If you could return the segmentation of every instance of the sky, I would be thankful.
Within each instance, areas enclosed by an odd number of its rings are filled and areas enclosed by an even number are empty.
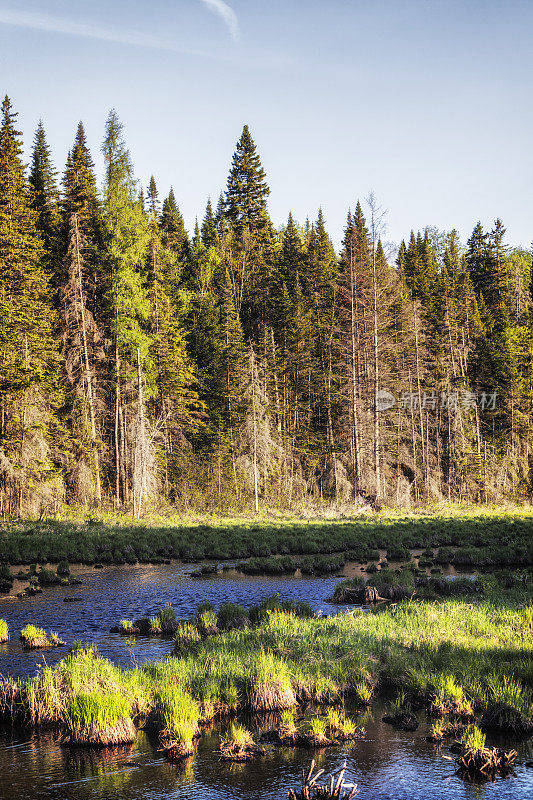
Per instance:
[[[504,220],[510,245],[529,247],[533,237],[533,2],[529,0],[179,0],[22,0],[0,0],[0,93],[10,95],[24,137],[27,160],[37,122],[42,118],[57,169],[62,171],[80,119],[84,122],[91,152],[101,176],[100,146],[109,109],[117,109],[139,181],[146,187],[152,173],[163,197],[172,185],[189,229],[203,213],[209,195],[215,204],[225,185],[234,147],[245,123],[251,128],[270,186],[269,210],[276,227],[285,223],[290,210],[302,225],[322,208],[332,240],[339,246],[348,209],[373,192],[385,213],[385,239],[396,243],[428,225],[444,230],[457,229],[465,242],[478,220],[489,229],[497,216]]]

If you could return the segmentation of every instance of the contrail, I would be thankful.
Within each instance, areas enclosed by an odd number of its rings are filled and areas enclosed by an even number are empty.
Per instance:
[[[201,0],[202,3],[211,11],[221,17],[228,28],[234,41],[238,41],[240,37],[240,30],[237,16],[234,10],[223,0]]]
[[[84,38],[169,51],[189,55],[206,57],[208,53],[182,47],[146,34],[133,31],[117,31],[109,30],[96,26],[75,22],[62,18],[28,12],[0,9],[0,25],[12,26],[76,36]]]

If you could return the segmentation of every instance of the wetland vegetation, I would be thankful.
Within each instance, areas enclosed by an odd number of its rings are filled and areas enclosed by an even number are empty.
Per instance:
[[[13,579],[6,564],[58,564],[57,580],[69,578],[63,571],[69,563],[106,564],[160,563],[171,558],[193,563],[208,560],[216,562],[249,560],[245,568],[251,574],[280,574],[301,567],[303,571],[325,573],[338,570],[348,561],[364,564],[379,560],[379,550],[385,551],[389,562],[406,561],[413,550],[422,550],[428,567],[450,564],[464,570],[527,567],[533,564],[533,513],[530,509],[476,508],[450,508],[437,512],[422,511],[408,516],[390,512],[331,519],[318,516],[308,519],[270,516],[254,519],[212,519],[192,520],[156,518],[142,525],[127,518],[83,518],[78,521],[57,519],[28,522],[4,522],[0,529],[0,582]],[[42,584],[47,577],[55,581],[53,576],[35,568],[34,573]]]
[[[315,617],[301,604],[283,604],[273,598],[247,611],[228,602],[217,611],[205,606],[188,622],[178,622],[176,651],[164,659],[123,671],[99,655],[95,647],[75,646],[55,668],[42,665],[35,676],[23,683],[3,682],[1,692],[3,717],[32,725],[58,725],[66,743],[101,744],[128,740],[133,726],[153,728],[158,732],[162,748],[174,759],[189,754],[202,725],[232,717],[239,726],[248,714],[273,712],[279,715],[279,738],[307,738],[309,743],[357,735],[353,723],[343,710],[346,702],[362,707],[374,697],[384,697],[393,713],[425,713],[442,720],[443,736],[447,726],[477,720],[482,730],[496,731],[506,736],[529,736],[533,731],[532,717],[533,651],[531,590],[523,583],[508,590],[492,576],[484,581],[480,594],[466,600],[452,596],[439,602],[407,600],[390,607],[376,607],[374,611],[355,610],[330,617]],[[311,705],[317,709],[316,715],[299,727],[296,716]]]

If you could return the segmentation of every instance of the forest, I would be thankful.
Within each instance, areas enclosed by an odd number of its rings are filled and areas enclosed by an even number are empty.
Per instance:
[[[268,180],[247,125],[235,148],[225,189],[213,205],[210,199],[191,237],[186,230],[175,193],[160,198],[154,176],[144,188],[137,179],[118,115],[110,111],[102,145],[104,172],[101,187],[81,121],[61,175],[57,172],[42,122],[36,130],[30,162],[26,167],[16,114],[8,97],[3,101],[0,142],[0,513],[3,517],[45,515],[66,504],[87,509],[116,508],[138,516],[153,508],[235,511],[365,503],[406,508],[442,500],[487,503],[530,500],[533,489],[532,416],[533,376],[532,255],[508,244],[500,218],[486,231],[479,222],[464,245],[457,234],[432,227],[409,232],[395,251],[384,242],[384,216],[374,197],[354,204],[347,217],[340,253],[335,250],[321,209],[301,226],[291,215],[279,230],[268,216]],[[157,177],[168,186],[174,174]]]

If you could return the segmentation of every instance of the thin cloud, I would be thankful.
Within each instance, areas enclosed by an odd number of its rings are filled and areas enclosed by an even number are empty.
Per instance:
[[[235,42],[239,41],[240,35],[240,29],[237,16],[234,10],[223,0],[200,0],[210,11],[219,16],[220,16],[229,30],[232,37]]]
[[[210,55],[204,52],[185,48],[149,35],[133,31],[114,31],[82,23],[75,22],[62,18],[28,12],[0,9],[0,24],[8,26],[19,27],[80,37],[84,38],[173,52],[184,54],[204,57]]]

